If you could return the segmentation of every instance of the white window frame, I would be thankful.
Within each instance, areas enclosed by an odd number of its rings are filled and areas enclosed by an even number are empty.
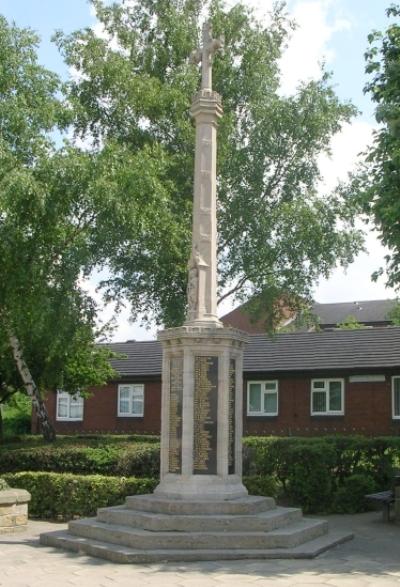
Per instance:
[[[340,416],[345,414],[344,406],[344,392],[345,382],[344,378],[316,378],[311,380],[310,407],[312,416]],[[342,410],[329,410],[329,382],[341,382],[341,402]],[[317,392],[325,391],[326,397],[326,403],[327,409],[323,412],[319,411],[315,412],[313,409],[313,399],[314,391]],[[315,382],[324,382],[324,389],[320,388],[314,389]]]
[[[279,387],[278,380],[249,380],[247,383],[247,416],[266,417],[273,417],[278,416],[279,408]],[[259,384],[262,386],[268,384],[275,384],[275,391],[267,390],[261,388],[261,393],[262,397],[261,402],[261,411],[250,411],[250,384]],[[276,412],[264,412],[264,399],[266,394],[276,394]]]
[[[142,418],[144,415],[145,386],[144,384],[136,383],[122,383],[118,385],[118,417],[127,418]],[[142,413],[131,413],[132,404],[133,400],[132,393],[135,388],[142,391]],[[129,401],[130,413],[121,412],[120,407],[120,398],[121,388],[126,388],[126,387],[130,388],[131,394],[130,392]]]
[[[400,381],[400,376],[392,376],[392,386],[391,384],[392,392],[392,419],[396,420],[400,420],[400,412],[397,416],[395,413],[395,390],[394,383],[396,379],[399,379]]]
[[[66,421],[70,422],[77,421],[83,421],[84,417],[84,398],[78,394],[74,395],[59,389],[57,390],[56,407],[56,421]],[[81,416],[75,417],[71,417],[71,403],[78,399],[80,400],[79,405],[83,406],[82,407],[82,411]],[[67,399],[68,412],[68,416],[59,416],[59,399]]]

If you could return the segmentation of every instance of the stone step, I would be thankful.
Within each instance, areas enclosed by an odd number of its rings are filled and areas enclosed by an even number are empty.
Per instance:
[[[131,548],[144,550],[161,549],[175,550],[180,549],[232,549],[236,550],[241,548],[252,549],[281,548],[294,547],[308,540],[313,540],[327,532],[327,522],[305,518],[289,526],[268,532],[155,532],[114,524],[106,524],[95,519],[86,519],[69,522],[69,531],[76,536],[118,544]]]
[[[128,496],[126,499],[125,507],[132,510],[157,513],[191,515],[246,514],[254,514],[272,509],[276,507],[275,501],[272,497],[252,496],[221,501],[213,501],[166,499],[158,497],[152,493],[148,495],[140,495]]]
[[[154,532],[169,531],[183,532],[234,531],[257,531],[268,532],[302,519],[302,511],[297,508],[287,508],[277,507],[255,515],[217,515],[213,516],[195,515],[164,514],[139,511],[128,509],[124,506],[119,506],[98,509],[97,520],[105,523],[133,527]]]
[[[139,550],[112,544],[103,541],[74,536],[67,531],[58,531],[41,534],[40,541],[42,545],[60,548],[81,554],[98,557],[112,562],[129,564],[136,563],[148,563],[198,561],[254,559],[310,559],[315,557],[329,549],[353,538],[351,533],[340,531],[331,532],[301,545],[292,548],[255,550],[249,549],[217,549],[213,550],[205,549],[173,550]]]

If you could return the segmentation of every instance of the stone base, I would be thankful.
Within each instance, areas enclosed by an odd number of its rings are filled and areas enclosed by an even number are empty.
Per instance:
[[[249,496],[225,501],[207,500],[170,500],[153,495],[129,496],[123,506],[99,509],[97,518],[70,522],[68,531],[46,533],[40,536],[41,544],[79,552],[121,563],[139,563],[169,561],[181,561],[283,558],[312,558],[331,547],[352,538],[352,534],[345,532],[332,534],[328,533],[327,521],[303,518],[300,508],[278,508],[272,498]]]
[[[27,491],[18,489],[7,489],[0,492],[0,534],[9,533],[26,529],[28,521],[28,502],[30,501],[31,497]]]
[[[240,477],[235,475],[231,475],[224,478],[213,475],[193,475],[185,477],[176,475],[170,475],[166,474],[163,478],[160,483],[155,489],[154,494],[167,499],[207,499],[219,501],[229,499],[234,499],[244,497],[248,494],[247,490],[242,483]]]

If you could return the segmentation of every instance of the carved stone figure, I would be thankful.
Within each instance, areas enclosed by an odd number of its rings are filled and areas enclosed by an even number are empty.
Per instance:
[[[193,254],[191,255],[188,266],[188,277],[187,292],[188,310],[188,314],[189,318],[194,316],[197,313],[199,305],[199,275],[200,257],[199,253],[197,249],[195,249]]]

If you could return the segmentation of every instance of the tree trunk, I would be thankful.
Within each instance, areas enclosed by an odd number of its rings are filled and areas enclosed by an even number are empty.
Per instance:
[[[28,395],[32,400],[32,404],[37,414],[40,424],[44,440],[50,442],[54,441],[56,437],[55,431],[49,419],[45,405],[40,395],[40,393],[32,376],[28,366],[25,362],[18,338],[13,333],[9,331],[9,339],[15,361],[26,391]]]

